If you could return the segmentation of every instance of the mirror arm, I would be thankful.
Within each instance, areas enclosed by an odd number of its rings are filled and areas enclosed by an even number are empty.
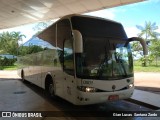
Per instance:
[[[139,41],[141,44],[143,48],[143,54],[144,56],[149,54],[148,53],[147,45],[144,39],[137,37],[131,37],[133,38],[129,38],[125,44],[125,48],[129,43],[129,42],[134,41]]]

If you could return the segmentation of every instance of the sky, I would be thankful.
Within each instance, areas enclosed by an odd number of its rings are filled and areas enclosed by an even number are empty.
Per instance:
[[[160,4],[160,0],[148,0],[148,1],[136,3],[128,5],[121,6],[108,9],[105,9],[93,12],[87,13],[85,14],[89,15],[101,17],[109,19],[122,23],[122,24],[124,27],[128,37],[132,37],[137,36],[137,34],[141,31],[136,28],[136,25],[139,25],[144,26],[146,20],[147,22],[149,21],[152,23],[156,22],[156,24],[159,28],[159,29],[156,31],[160,33]],[[12,32],[10,31],[15,31],[20,32],[25,35],[26,35],[26,39],[25,37],[24,42],[28,40],[37,32],[32,28],[37,24],[27,24],[29,25],[25,25],[14,28],[2,30],[0,32],[7,31]]]
[[[146,20],[147,22],[150,21],[152,23],[156,22],[156,26],[157,24],[159,28],[160,28],[160,0],[148,0],[150,1],[141,2],[128,5],[126,5],[118,7],[114,7],[114,8],[97,11],[96,12],[86,13],[89,15],[97,16],[110,19],[121,23],[124,27],[126,32],[127,32],[128,37],[138,36],[136,35],[140,32],[136,27],[136,25],[139,25],[144,26]],[[158,32],[160,32],[160,29],[159,30],[158,28]]]

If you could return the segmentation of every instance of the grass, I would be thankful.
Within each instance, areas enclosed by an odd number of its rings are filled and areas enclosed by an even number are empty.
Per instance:
[[[134,61],[134,72],[160,72],[160,61],[158,61],[158,64],[157,67],[155,62],[153,62],[149,65],[146,66],[148,67],[142,67],[141,62],[137,61]]]
[[[134,72],[160,72],[160,65],[159,67],[153,66],[141,67],[143,66],[134,66]]]
[[[0,69],[3,70],[17,70],[17,65],[12,65],[14,66],[0,66]]]

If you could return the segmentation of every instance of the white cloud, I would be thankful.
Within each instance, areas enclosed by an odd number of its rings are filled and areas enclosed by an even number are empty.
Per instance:
[[[142,1],[131,4],[127,5],[130,7],[136,7],[140,5],[140,4],[143,5],[149,4],[152,3],[156,3],[160,2],[160,0],[146,0]]]
[[[115,17],[115,11],[113,10],[103,9],[105,10],[101,10],[93,12],[85,13],[85,15],[88,15],[100,17],[104,18],[111,19],[113,20]]]
[[[124,27],[125,30],[128,37],[129,38],[133,37],[137,37],[139,35],[137,34],[141,32],[141,31],[135,27]],[[156,29],[156,32],[160,33],[160,27],[157,31]]]
[[[33,30],[33,26],[35,26],[35,24],[27,24],[29,25],[16,26],[18,27],[11,28],[0,30],[0,34],[1,33],[9,31],[7,32],[14,32],[12,31],[18,32],[22,32],[20,33],[24,35],[27,36],[22,38],[23,40],[23,41],[18,43],[22,44],[29,40],[37,31],[35,31]]]
[[[144,3],[159,3],[160,1],[160,0],[148,0],[146,1],[142,2]]]
[[[124,28],[126,32],[128,37],[130,38],[131,37],[137,37],[137,34],[140,33],[140,29],[139,31],[136,27],[126,27]]]
[[[137,34],[141,32],[140,30],[135,27],[124,27],[125,30],[127,35],[129,38],[132,37],[137,37],[138,35]],[[160,28],[155,31],[159,33],[160,33]]]
[[[156,30],[156,32],[160,33],[160,26],[159,29]]]

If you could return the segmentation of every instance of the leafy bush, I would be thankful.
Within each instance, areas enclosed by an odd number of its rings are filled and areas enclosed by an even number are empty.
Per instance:
[[[9,59],[5,57],[3,58],[4,57],[0,57],[0,69],[2,69],[4,65],[5,66],[11,66],[15,64],[13,63],[15,63],[17,59],[16,58],[12,59]]]
[[[142,64],[143,67],[146,67],[147,65],[148,58],[146,57],[142,57],[139,59]]]

